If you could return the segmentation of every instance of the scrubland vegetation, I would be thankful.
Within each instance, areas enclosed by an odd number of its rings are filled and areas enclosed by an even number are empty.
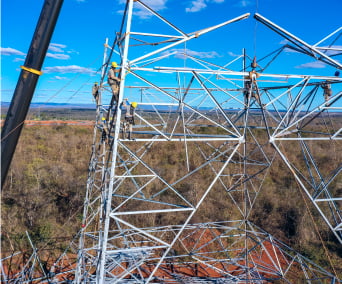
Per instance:
[[[71,239],[81,227],[81,219],[87,178],[88,162],[90,158],[93,129],[90,127],[61,125],[63,126],[39,126],[25,127],[20,138],[5,185],[2,190],[1,208],[2,230],[2,254],[15,250],[23,250],[29,247],[24,231],[28,232],[36,246],[48,243],[53,247],[54,242],[61,238]],[[342,276],[342,248],[316,210],[305,196],[301,194],[298,186],[285,165],[280,158],[276,157],[268,174],[263,183],[263,188],[254,206],[250,220],[282,241],[286,243],[329,271],[332,271],[327,255],[321,241],[320,236],[324,241],[334,266],[338,274]],[[232,208],[225,208],[224,196],[216,196],[210,195],[206,206],[203,210],[203,214],[208,216],[201,219],[226,220],[235,214]],[[175,153],[175,149],[170,147],[170,153],[163,153],[165,158],[159,161],[157,157],[151,163],[163,171],[162,163],[167,165],[171,170],[164,172],[164,176],[172,175],[176,170],[179,157]],[[322,153],[317,159],[319,163],[326,163],[326,155],[334,156],[334,149],[326,150],[322,150],[325,145],[321,143],[317,151]],[[202,183],[197,179],[191,184],[182,184],[190,190]],[[342,190],[341,179],[335,182],[335,190]],[[297,155],[296,151],[287,155]]]
[[[2,191],[2,239],[3,243],[2,250],[4,252],[13,248],[21,250],[28,246],[25,231],[28,231],[34,242],[39,245],[39,242],[44,242],[49,238],[72,237],[79,229],[87,175],[87,171],[92,139],[92,128],[66,126],[40,126],[24,127],[8,174],[7,181]]]

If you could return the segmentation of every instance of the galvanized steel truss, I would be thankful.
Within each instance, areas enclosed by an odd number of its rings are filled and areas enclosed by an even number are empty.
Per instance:
[[[127,0],[121,29],[111,48],[106,40],[101,78],[101,92],[97,112],[82,223],[78,247],[72,244],[68,251],[77,252],[77,264],[69,264],[75,271],[74,283],[177,283],[183,281],[190,283],[218,283],[244,282],[263,283],[280,279],[286,283],[303,280],[325,282],[337,280],[335,276],[314,264],[265,232],[250,221],[254,206],[267,183],[272,165],[277,158],[281,158],[305,195],[312,203],[338,240],[342,243],[341,197],[337,187],[341,179],[341,87],[342,79],[337,76],[329,76],[264,73],[282,53],[290,49],[321,61],[339,70],[342,66],[337,59],[342,51],[334,46],[319,46],[329,40],[340,35],[341,27],[314,45],[309,44],[258,14],[253,17],[286,39],[288,43],[271,55],[272,59],[252,60],[243,49],[242,55],[224,65],[218,65],[194,56],[189,50],[176,48],[218,29],[222,34],[250,16],[245,14],[215,26],[187,34],[140,1]],[[118,61],[121,69],[120,80],[119,105],[125,98],[138,102],[132,141],[125,138],[123,125],[124,115],[115,102],[105,79],[109,61]],[[133,24],[134,5],[141,5],[170,30],[169,34],[154,32],[136,32]],[[321,150],[334,147],[336,156],[317,156],[317,144]],[[206,207],[215,207],[221,212],[219,220],[212,220]],[[63,254],[55,264],[62,266],[68,254]],[[328,97],[322,87],[328,84],[333,93]],[[55,277],[56,284],[65,281]],[[2,276],[7,274],[2,265]]]
[[[98,106],[98,114],[85,204],[84,227],[80,241],[77,282],[115,283],[131,281],[145,283],[161,280],[160,272],[167,263],[176,266],[196,263],[219,272],[219,277],[228,281],[264,281],[268,277],[286,280],[286,273],[279,263],[272,262],[277,271],[271,276],[260,268],[259,263],[249,260],[259,247],[249,244],[251,233],[256,239],[261,230],[249,229],[253,226],[248,220],[273,161],[279,154],[305,194],[309,198],[337,238],[341,242],[341,217],[340,206],[341,198],[333,184],[340,178],[341,119],[331,119],[331,112],[341,112],[341,78],[334,76],[321,76],[290,74],[268,74],[245,54],[221,67],[188,54],[186,49],[180,53],[176,47],[216,29],[229,29],[229,25],[248,18],[249,14],[242,15],[218,25],[192,33],[185,33],[141,2],[136,0],[175,33],[170,35],[147,32],[135,32],[132,23],[133,1],[128,1],[124,20],[125,30],[118,34],[111,53],[119,54],[121,69],[119,103],[126,97],[131,101],[138,98],[131,90],[139,91],[139,105],[133,133],[134,140],[124,139],[122,124],[124,118],[121,109],[113,102],[108,106],[104,102]],[[218,231],[217,223],[191,224],[196,220],[202,220],[207,202],[216,202],[214,196],[227,199],[238,214],[228,219],[237,226],[230,229],[237,234],[215,236],[222,246],[211,246],[212,252],[191,250],[181,241],[187,231],[211,224]],[[328,48],[308,44],[256,13],[255,18],[288,40],[286,47],[316,58],[340,70],[342,65],[326,53]],[[316,160],[313,145],[318,142],[336,147],[336,160],[328,170]],[[168,57],[176,55],[187,59],[186,66],[179,67],[166,65]],[[326,81],[333,86],[334,94],[325,98],[320,88]],[[101,117],[105,117],[111,131],[108,139],[103,139],[103,125]],[[134,47],[133,41],[150,48],[147,52],[132,51]],[[295,254],[290,261],[300,267],[307,261]],[[244,261],[239,262],[240,273],[229,271],[229,265],[236,265],[242,254]],[[302,277],[309,279],[324,279],[310,274],[304,268]],[[137,87],[127,87],[126,81],[133,77],[138,82]],[[311,126],[319,120],[326,128],[315,131]],[[107,93],[104,68],[102,80],[102,97]],[[340,33],[341,28],[328,36],[324,41]],[[203,184],[196,184],[200,177],[207,176]],[[183,170],[176,173],[173,164],[177,164]],[[172,277],[163,275],[163,281],[173,281]],[[174,157],[164,156],[172,149]],[[335,278],[328,273],[323,272],[324,277]],[[218,263],[228,267],[222,269],[217,267]],[[239,60],[238,71],[233,71]],[[290,147],[295,154],[289,156]],[[107,64],[112,59],[105,56]],[[336,54],[342,51],[334,49]]]

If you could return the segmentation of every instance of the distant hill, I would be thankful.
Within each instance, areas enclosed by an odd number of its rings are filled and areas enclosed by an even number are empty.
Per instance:
[[[94,104],[57,103],[31,103],[30,108],[32,110],[40,109],[41,110],[65,109],[84,110],[90,110],[92,111],[96,109],[96,105]],[[143,110],[147,112],[155,112],[156,108],[160,112],[179,112],[178,106],[173,105],[172,107],[165,105],[158,105],[154,106],[150,105],[138,105],[138,109]],[[198,107],[200,108],[193,107],[201,112],[208,113],[212,111],[215,107]],[[1,102],[2,114],[6,113],[10,105],[10,102]],[[329,110],[329,112],[325,112],[321,115],[327,115],[327,114],[335,116],[340,116],[342,113],[338,111],[334,110]],[[226,107],[225,112],[232,113],[240,111],[239,109],[227,108]],[[267,110],[272,113],[277,112],[282,113],[286,111],[280,109],[276,111],[272,109]],[[255,108],[251,110],[254,114],[262,111],[258,108]],[[183,111],[185,112],[189,111],[186,107]],[[306,112],[302,112],[301,116],[307,113]]]
[[[90,109],[95,109],[95,104],[77,104],[59,103],[31,103],[30,106],[30,108],[71,108]],[[6,108],[7,108],[10,106],[10,102],[1,102],[1,107]]]

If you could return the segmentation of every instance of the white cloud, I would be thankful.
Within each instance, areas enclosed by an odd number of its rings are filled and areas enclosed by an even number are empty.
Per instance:
[[[12,61],[15,62],[23,62],[26,60],[23,58],[16,58]]]
[[[195,57],[204,58],[215,58],[219,57],[219,55],[216,51],[204,52],[200,52],[189,50],[187,50],[187,54],[188,54]]]
[[[229,56],[236,57],[241,56],[238,54],[236,54],[230,51],[228,53]]]
[[[191,0],[190,6],[185,9],[186,12],[198,12],[206,8],[208,4],[213,3],[220,4],[225,2],[225,0],[193,0],[192,2]]]
[[[186,8],[185,11],[188,12],[197,12],[202,10],[207,7],[207,3],[206,5],[205,0],[196,0],[191,2],[191,6]]]
[[[171,54],[175,52],[177,53],[174,56],[177,58],[185,58],[185,54],[195,57],[200,58],[216,58],[221,56],[215,51],[204,52],[200,52],[192,50],[187,49],[186,51],[183,49],[173,49],[164,53],[163,54],[163,55],[167,54]]]
[[[326,46],[316,47],[316,49],[330,57],[342,54],[342,46],[337,45],[334,45],[330,46]],[[295,47],[299,50],[297,50],[290,48],[293,45],[289,45],[283,50],[287,53],[299,53],[300,48]]]
[[[166,8],[166,2],[169,0],[145,0],[144,3],[148,6],[152,8],[154,10],[158,11],[162,10]]]
[[[299,53],[299,51],[293,49],[288,47],[285,47],[284,51],[287,53]]]
[[[168,0],[146,0],[142,2],[145,4],[153,10],[157,12],[162,10],[166,9],[166,4]],[[135,7],[134,8],[134,15],[139,17],[141,19],[147,19],[151,17],[152,15],[149,11],[142,6],[139,2],[134,3]],[[119,4],[125,4],[126,2],[126,0],[119,0]],[[124,13],[123,12],[123,10],[121,10],[117,12],[120,14]]]
[[[66,47],[67,46],[63,44],[51,43],[50,44],[48,48],[49,51],[62,53]]]
[[[0,50],[2,55],[24,55],[26,54],[20,51],[9,47],[7,48],[2,48],[1,46]]]
[[[66,77],[56,76],[52,77],[57,80],[66,80],[69,78]]]
[[[324,46],[320,47],[320,51],[324,53],[329,56],[331,56],[338,55],[342,53],[342,46],[337,45],[333,45],[331,46]],[[326,51],[325,49],[326,47]]]
[[[87,68],[75,65],[71,65],[67,66],[60,66],[48,67],[44,68],[43,72],[46,73],[78,73],[87,74],[91,74],[95,73],[95,71],[89,68]]]
[[[152,15],[149,11],[141,9],[137,9],[139,10],[135,10],[135,12],[133,14],[141,19],[147,19],[151,17]]]
[[[310,62],[296,66],[296,68],[301,69],[307,68],[314,69],[321,69],[326,67],[326,64],[320,61],[313,61],[315,62]]]
[[[301,53],[300,50],[300,48],[292,45],[291,44],[287,44],[285,48],[284,47],[284,52],[287,53]]]
[[[236,6],[244,8],[252,5],[253,3],[250,1],[246,0],[243,0],[239,1],[236,5]]]
[[[76,52],[68,50],[66,50],[67,45],[55,43],[50,43],[50,44],[47,51],[51,51],[46,54],[47,58],[48,57],[61,60],[66,60],[70,59],[70,55],[65,54],[67,53],[76,53]]]
[[[68,50],[67,53],[71,54],[75,54],[79,55],[79,52],[75,50]]]
[[[65,60],[70,59],[70,56],[66,54],[58,53],[54,54],[50,53],[48,53],[47,52],[46,57],[50,57],[51,58]]]

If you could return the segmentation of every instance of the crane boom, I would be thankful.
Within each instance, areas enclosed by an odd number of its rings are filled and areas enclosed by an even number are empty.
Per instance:
[[[42,72],[40,71],[58,18],[63,2],[63,0],[45,0],[31,43],[24,65],[21,67],[22,71],[21,71],[11,103],[9,108],[1,135],[1,185],[3,185],[6,179],[7,173],[10,166],[21,131],[31,102],[38,79]]]

